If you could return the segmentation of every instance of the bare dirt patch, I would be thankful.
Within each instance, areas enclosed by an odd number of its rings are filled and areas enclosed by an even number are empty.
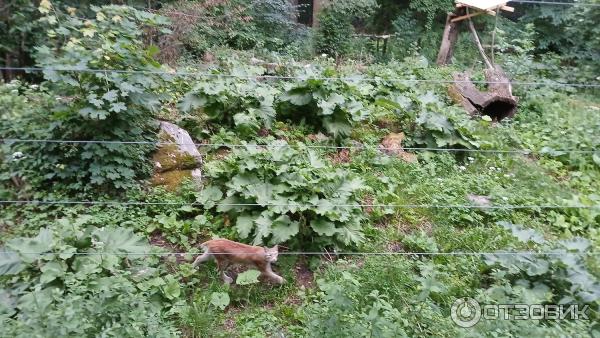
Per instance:
[[[298,286],[302,286],[306,288],[312,288],[314,285],[314,273],[309,269],[307,264],[305,260],[301,260],[295,267],[296,283]]]
[[[350,156],[350,150],[348,149],[342,149],[335,153],[330,156],[332,162],[335,164],[349,163],[351,159]]]

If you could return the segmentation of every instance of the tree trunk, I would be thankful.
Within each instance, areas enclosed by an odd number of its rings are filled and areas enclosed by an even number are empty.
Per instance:
[[[517,110],[518,98],[512,95],[512,90],[510,82],[505,74],[498,65],[493,69],[486,69],[485,74],[487,85],[487,91],[480,91],[471,81],[469,74],[465,73],[459,73],[454,75],[455,83],[449,87],[449,94],[456,102],[461,104],[470,115],[486,115],[491,117],[493,121],[500,121],[505,118],[509,118],[514,116]]]
[[[453,55],[453,51],[456,41],[457,40],[461,22],[451,22],[451,19],[459,15],[455,13],[448,13],[445,27],[443,35],[442,40],[438,54],[436,63],[439,65],[445,65],[451,63],[451,59]]]

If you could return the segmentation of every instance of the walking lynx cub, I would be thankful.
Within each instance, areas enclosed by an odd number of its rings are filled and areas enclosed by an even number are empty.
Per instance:
[[[278,245],[271,248],[264,247],[252,246],[224,239],[217,239],[204,242],[200,246],[206,251],[194,261],[193,266],[196,267],[214,257],[218,268],[225,283],[229,284],[233,282],[232,278],[228,276],[225,272],[229,265],[238,263],[249,266],[254,266],[264,275],[280,284],[284,283],[284,279],[280,276],[274,273],[271,268],[271,263],[277,261],[278,255]]]

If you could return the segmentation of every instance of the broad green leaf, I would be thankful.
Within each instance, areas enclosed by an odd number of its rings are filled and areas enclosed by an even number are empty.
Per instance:
[[[256,270],[251,269],[239,274],[236,280],[236,284],[241,285],[247,285],[251,284],[258,283],[258,277],[260,276],[260,272]]]
[[[559,244],[566,248],[567,250],[572,251],[585,252],[591,245],[590,241],[584,238],[578,237],[576,237],[571,239],[559,241]]]
[[[248,237],[252,230],[254,226],[254,221],[255,217],[251,215],[242,215],[237,217],[236,224],[236,230],[237,230],[240,237],[240,238],[244,239]]]
[[[15,252],[6,251],[6,249],[0,246],[0,276],[5,275],[11,275],[16,274],[22,271],[25,267],[20,258],[18,254]]]
[[[52,303],[54,300],[52,296],[53,290],[57,289],[53,287],[49,287],[39,290],[35,290],[25,294],[18,299],[17,307],[22,311],[35,313],[39,310],[39,313],[44,313]]]
[[[37,236],[32,238],[16,238],[7,242],[7,247],[16,251],[22,254],[21,258],[25,262],[30,263],[38,259],[41,253],[50,252],[54,245],[54,237],[52,231],[46,228],[45,229],[41,229]]]
[[[265,211],[254,221],[257,226],[255,232],[255,236],[253,242],[254,245],[259,245],[263,243],[263,239],[271,235],[271,230],[272,220],[267,211]]]
[[[267,183],[261,183],[263,184],[258,184],[250,188],[251,191],[253,191],[256,197],[256,201],[259,205],[264,206],[268,205],[273,198],[273,187],[271,184]]]
[[[318,107],[321,108],[321,114],[324,115],[332,115],[334,112],[335,108],[339,105],[343,104],[345,102],[345,98],[342,96],[336,93],[332,94],[327,100],[320,100],[318,103]]]
[[[220,201],[223,196],[221,191],[218,187],[210,185],[212,186],[207,186],[202,189],[198,195],[197,200],[200,203],[206,208],[210,208],[214,207],[216,202]]]
[[[52,261],[47,263],[40,269],[42,273],[40,277],[40,282],[44,284],[50,282],[59,277],[64,276],[67,268],[65,263],[61,261],[61,262],[56,261]]]
[[[327,221],[324,217],[320,217],[310,222],[310,226],[317,234],[327,236],[332,236],[338,232],[339,231],[335,228],[335,224],[333,222]]]
[[[285,93],[280,96],[281,101],[287,101],[297,106],[303,106],[309,104],[313,98],[311,93],[307,91],[303,91],[302,89],[296,89]]]
[[[145,253],[149,252],[151,247],[144,238],[133,233],[132,229],[124,228],[104,228],[93,231],[93,234],[96,238],[97,243],[102,247],[101,251],[108,252],[140,253]],[[128,259],[139,258],[143,256],[131,255]]]
[[[272,242],[276,243],[280,243],[284,242],[288,240],[294,236],[299,232],[299,222],[293,221],[286,215],[281,215],[273,221],[272,226]]]
[[[166,283],[164,287],[163,288],[163,292],[166,298],[172,300],[179,298],[180,294],[181,294],[181,290],[179,281],[174,277],[171,275],[167,275],[166,279]]]
[[[228,293],[226,292],[212,292],[210,302],[210,304],[222,310],[223,310],[228,306],[230,302],[230,298]]]

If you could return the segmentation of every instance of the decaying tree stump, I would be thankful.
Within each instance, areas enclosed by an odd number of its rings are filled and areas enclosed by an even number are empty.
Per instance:
[[[517,108],[518,99],[512,95],[512,90],[510,82],[505,74],[500,67],[496,65],[494,69],[485,69],[485,75],[487,86],[487,91],[481,91],[473,84],[468,73],[458,73],[454,75],[455,82],[448,89],[451,97],[458,103],[460,103],[471,116],[478,115],[486,115],[491,117],[493,121],[500,121],[505,118],[514,116],[516,112]]]

